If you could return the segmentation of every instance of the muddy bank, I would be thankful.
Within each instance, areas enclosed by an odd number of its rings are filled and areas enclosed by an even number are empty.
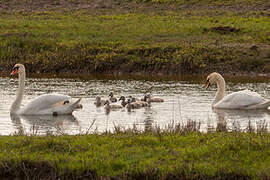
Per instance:
[[[215,46],[211,45],[207,46],[192,44],[173,47],[158,47],[148,48],[140,47],[136,49],[129,49],[119,46],[114,46],[102,45],[96,46],[89,44],[83,44],[74,48],[62,47],[54,47],[43,50],[37,48],[33,49],[31,53],[25,51],[24,47],[13,47],[14,56],[0,59],[0,71],[8,73],[15,63],[21,63],[25,64],[27,71],[31,73],[50,73],[54,74],[71,73],[91,74],[95,73],[106,74],[130,74],[145,75],[149,74],[164,75],[187,74],[206,74],[215,71],[226,74],[250,74],[254,73],[258,74],[266,74],[270,72],[270,46],[250,45],[225,45]]]

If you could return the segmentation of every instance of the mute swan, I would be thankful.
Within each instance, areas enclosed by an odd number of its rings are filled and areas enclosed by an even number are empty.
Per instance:
[[[212,103],[212,107],[214,108],[227,109],[264,109],[268,108],[270,105],[270,100],[265,99],[261,97],[258,93],[250,91],[251,90],[245,90],[237,92],[232,93],[224,97],[225,89],[225,81],[223,77],[218,73],[215,72],[210,74],[207,78],[206,83],[206,88],[208,88],[212,83],[216,83],[218,88],[216,95]]]
[[[109,100],[106,100],[104,106],[105,110],[118,109],[123,108],[123,106],[119,104],[110,104]]]
[[[109,100],[112,102],[117,102],[117,98],[113,96],[115,95],[113,93],[112,90],[109,94],[109,98],[110,96]]]
[[[132,100],[130,99],[128,99],[128,104],[130,104],[131,108],[134,109],[138,109],[142,107],[142,104],[138,102],[132,102]]]
[[[148,102],[144,101],[138,100],[138,98],[135,98],[131,96],[128,97],[131,99],[131,103],[135,102],[135,103],[139,104],[143,107],[145,107],[149,105]]]
[[[105,100],[102,100],[100,96],[97,96],[96,98],[96,102],[93,103],[98,107],[105,104]]]
[[[24,65],[20,64],[16,64],[13,68],[11,74],[12,75],[19,74],[19,87],[17,92],[15,101],[12,103],[10,111],[11,114],[33,115],[49,115],[72,114],[72,112],[76,109],[82,108],[82,105],[80,104],[81,98],[76,101],[77,102],[71,103],[71,97],[69,96],[58,94],[48,94],[42,95],[36,98],[29,103],[24,107],[21,110],[20,107],[23,97],[25,85],[25,69]]]
[[[127,105],[125,106],[127,109],[129,113],[131,110],[132,109],[138,109],[142,107],[139,103],[133,102],[132,103],[130,98],[129,100],[128,98]]]
[[[119,99],[120,102],[121,100],[121,104],[124,108],[125,107],[127,103],[126,100],[125,96],[121,96]]]
[[[136,102],[141,100],[138,98],[132,97],[134,96],[129,95],[128,97],[131,101],[132,102]]]
[[[129,95],[128,98],[131,99],[131,102],[141,101],[141,99],[133,97],[134,96]]]
[[[148,102],[164,102],[164,99],[163,99],[159,97],[151,97],[153,96],[149,93],[145,95],[144,99],[146,102],[148,97]]]

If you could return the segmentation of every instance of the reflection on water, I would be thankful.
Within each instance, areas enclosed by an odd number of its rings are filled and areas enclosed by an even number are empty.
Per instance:
[[[29,132],[33,134],[53,134],[55,130],[59,134],[67,134],[71,133],[69,129],[65,129],[65,126],[68,126],[79,127],[79,124],[76,118],[72,115],[64,115],[58,116],[46,115],[40,116],[36,115],[30,116],[32,115],[10,115],[11,121],[13,123],[14,127],[17,131],[14,132],[21,134],[28,133],[30,133]],[[24,123],[27,123],[29,128],[31,129],[28,129],[24,127]]]
[[[232,128],[229,130],[241,130],[245,129],[249,126],[256,127],[262,123],[269,123],[270,114],[270,110],[263,109],[257,110],[233,110],[217,109],[213,109],[213,110],[217,115],[217,125],[217,129],[224,129],[228,126]]]
[[[72,116],[10,116],[9,111],[10,106],[14,99],[17,88],[17,78],[1,78],[0,85],[0,135],[6,135],[23,132],[29,133],[46,134],[54,133],[63,134],[74,134],[90,132],[95,132],[114,131],[115,127],[132,128],[135,126],[139,130],[149,131],[153,127],[157,126],[164,127],[169,124],[186,123],[191,120],[202,123],[200,127],[202,131],[208,131],[211,127],[221,129],[228,128],[231,130],[234,128],[244,129],[248,126],[249,122],[255,127],[261,122],[270,123],[270,115],[269,110],[245,110],[239,111],[217,110],[211,108],[211,102],[214,97],[216,90],[214,86],[209,90],[204,89],[203,78],[193,81],[186,79],[161,81],[143,80],[134,80],[130,79],[126,80],[94,79],[71,79],[27,78],[26,87],[23,104],[27,104],[31,100],[39,95],[52,92],[70,95],[71,97],[76,98],[82,97],[83,109],[74,112]],[[97,95],[106,100],[110,91],[113,91],[118,98],[122,95],[127,96],[131,95],[140,98],[150,88],[153,95],[157,95],[165,99],[165,103],[152,103],[151,107],[133,110],[129,112],[124,108],[106,113],[103,107],[96,108],[94,102]],[[266,98],[269,98],[270,83],[266,81],[265,82],[248,83],[228,83],[227,89],[228,93],[245,89],[254,90]]]

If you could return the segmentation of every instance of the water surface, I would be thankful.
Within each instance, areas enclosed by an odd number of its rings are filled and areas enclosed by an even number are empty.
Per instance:
[[[103,78],[78,79],[58,78],[27,78],[23,104],[26,104],[34,98],[40,95],[48,93],[60,93],[70,95],[74,100],[78,98],[82,97],[83,109],[74,112],[72,116],[10,116],[9,109],[14,99],[18,84],[18,78],[1,77],[0,88],[1,93],[0,98],[0,135],[6,135],[20,133],[20,132],[38,134],[72,134],[113,131],[115,127],[130,128],[136,127],[141,130],[156,126],[165,127],[170,124],[185,123],[189,121],[196,121],[201,123],[201,131],[205,131],[210,127],[216,127],[218,123],[225,123],[230,128],[237,127],[244,130],[250,122],[255,127],[262,123],[269,124],[270,120],[270,110],[235,111],[225,111],[221,110],[217,111],[212,110],[211,103],[217,89],[214,85],[210,89],[206,90],[204,86],[204,77],[172,79],[153,79],[143,80],[143,78],[124,78],[122,80]],[[151,88],[153,96],[158,96],[164,98],[165,103],[152,103],[151,107],[147,108],[136,109],[131,112],[127,112],[125,108],[111,112],[106,114],[103,107],[96,108],[94,104],[95,97],[98,95],[106,99],[110,91],[114,91],[117,97],[122,95],[126,96],[131,95],[137,97],[141,97]],[[245,89],[249,89],[257,92],[266,98],[269,98],[270,86],[268,79],[256,81],[252,81],[248,78],[242,82],[240,78],[231,78],[227,84],[227,93]]]

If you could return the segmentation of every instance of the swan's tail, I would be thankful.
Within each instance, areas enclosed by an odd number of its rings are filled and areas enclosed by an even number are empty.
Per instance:
[[[82,109],[82,104],[80,104],[80,102],[82,98],[79,98],[79,99],[70,105],[69,108],[73,111],[76,109]]]
[[[259,104],[254,105],[249,107],[248,109],[268,109],[269,106],[270,108],[270,100],[267,100]]]
[[[270,106],[270,100],[265,101],[267,102],[262,103],[262,107],[266,109],[268,109]]]
[[[59,114],[72,114],[73,111],[77,109],[81,109],[82,107],[81,103],[80,105],[81,98],[78,99],[78,100],[73,103],[69,104],[63,109],[59,110],[61,111],[56,111],[56,115]]]

